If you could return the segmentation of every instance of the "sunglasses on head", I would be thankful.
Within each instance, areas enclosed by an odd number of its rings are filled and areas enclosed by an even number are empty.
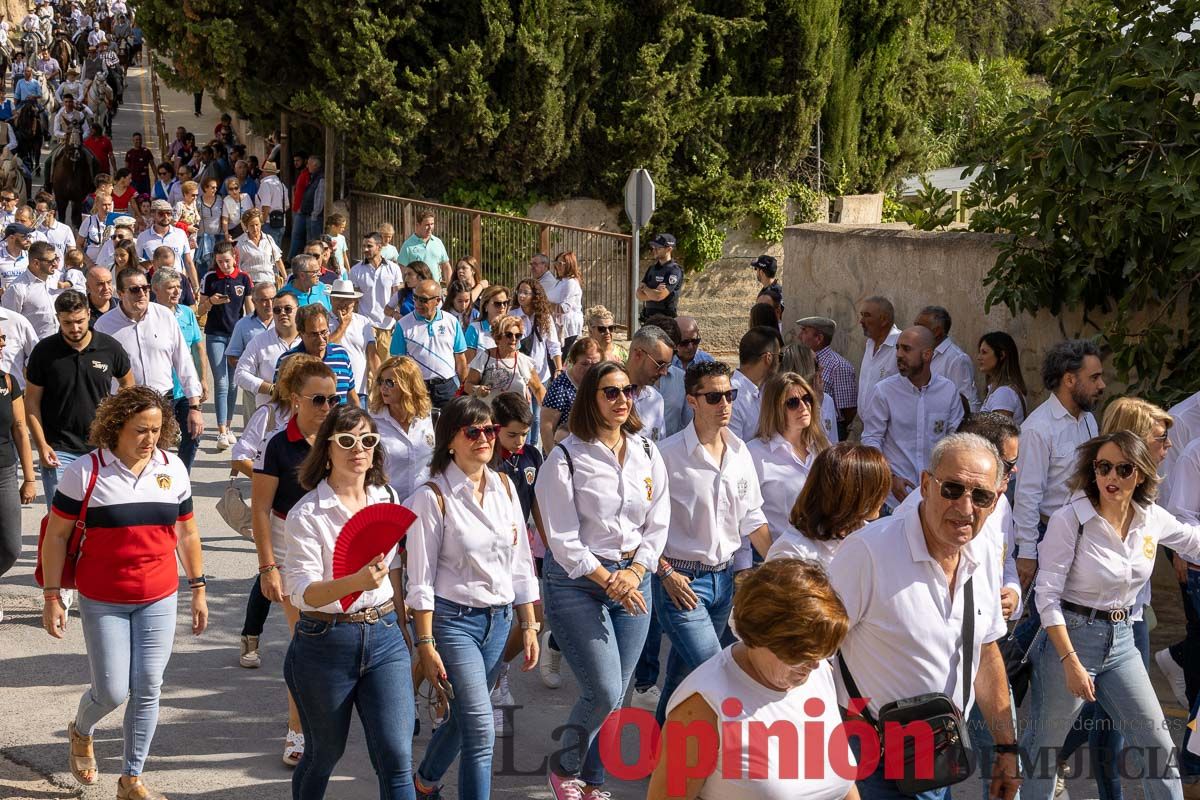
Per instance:
[[[300,395],[311,401],[312,404],[317,407],[329,405],[330,406],[340,404],[340,397],[336,394],[325,395],[321,394],[309,395]]]
[[[811,409],[814,401],[811,394],[804,394],[803,396],[797,397],[791,397],[787,398],[784,404],[788,410],[797,410],[802,403],[806,406]]]
[[[623,387],[609,386],[600,389],[606,400],[610,402],[615,402],[620,395],[624,395],[628,400],[632,400],[637,390],[634,385],[627,385]]]
[[[486,426],[476,425],[466,426],[460,429],[469,441],[478,441],[482,435],[487,441],[491,441],[495,440],[501,430],[501,426],[497,425],[488,425]]]
[[[705,401],[708,405],[718,405],[723,399],[731,404],[736,400],[739,390],[735,388],[725,391],[713,391],[696,393],[692,393],[692,397],[703,397]]]
[[[1123,462],[1115,464],[1107,460],[1095,460],[1093,464],[1094,469],[1097,474],[1103,477],[1107,476],[1115,469],[1116,473],[1119,478],[1126,479],[1132,476],[1136,470],[1136,466],[1129,462]]]
[[[939,484],[941,497],[951,501],[958,501],[968,490],[965,484],[954,481],[943,481],[934,476],[931,476],[935,482]],[[997,496],[996,492],[982,488],[971,488],[970,493],[970,498],[973,506],[980,509],[989,508],[996,502]]]
[[[380,440],[380,435],[377,433],[368,432],[356,436],[350,433],[340,433],[336,434],[332,437],[335,444],[342,449],[347,450],[352,450],[360,445],[365,450],[370,450],[377,446]]]

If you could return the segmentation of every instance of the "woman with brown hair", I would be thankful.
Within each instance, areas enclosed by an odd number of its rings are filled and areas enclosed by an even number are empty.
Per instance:
[[[568,350],[583,330],[583,305],[582,276],[576,255],[573,251],[566,251],[558,254],[552,268],[559,281],[552,287],[550,299],[560,331],[564,349]]]
[[[384,470],[389,483],[402,501],[428,478],[428,469],[434,446],[434,429],[431,417],[431,402],[419,368],[413,360],[405,356],[388,357],[376,371],[368,403],[370,413],[381,436],[380,446],[384,457]]]
[[[470,295],[470,301],[473,306],[478,300],[482,292],[490,286],[489,282],[482,278],[478,261],[473,256],[467,256],[458,260],[454,268],[452,280],[460,282]]]
[[[493,328],[500,319],[508,315],[512,306],[512,294],[507,287],[494,285],[485,290],[480,298],[481,318],[463,330],[467,348],[465,355],[468,363],[473,360],[477,352],[492,348],[496,345]]]
[[[122,774],[117,787],[117,800],[155,800],[164,796],[148,788],[140,778],[156,728],[162,679],[174,642],[179,583],[177,557],[184,569],[191,592],[192,632],[197,636],[206,629],[208,618],[201,546],[192,508],[192,493],[188,472],[179,458],[162,447],[174,445],[180,433],[172,410],[160,394],[144,386],[128,386],[100,403],[88,437],[97,450],[66,467],[54,497],[41,553],[44,582],[43,626],[51,636],[62,639],[69,619],[61,598],[61,580],[69,539],[80,516],[88,529],[75,569],[84,637],[91,671],[91,686],[82,696],[75,716],[68,726],[70,771],[82,785],[96,784],[99,773],[91,739],[98,722],[128,699],[123,728],[124,751]]]
[[[516,287],[517,307],[511,312],[524,323],[524,333],[519,349],[533,360],[539,380],[543,386],[548,386],[554,377],[562,372],[563,348],[557,327],[552,317],[545,290],[538,280],[527,278],[520,281]],[[540,441],[540,400],[534,399],[531,405],[533,422],[529,435],[529,443],[538,445]]]
[[[814,460],[829,444],[821,418],[819,398],[808,382],[795,373],[787,372],[774,375],[763,384],[759,422],[757,435],[747,444],[757,470],[764,501],[763,509],[773,541],[788,528],[789,515],[803,487]]]
[[[767,555],[768,560],[780,558],[799,558],[815,561],[827,568],[843,539],[877,517],[890,489],[891,476],[887,462],[880,451],[872,447],[849,443],[839,443],[820,453],[814,460],[806,482],[789,515],[789,525],[776,540]]]
[[[854,781],[828,765],[854,763],[842,726],[831,662],[850,626],[845,609],[820,565],[806,560],[783,559],[765,563],[749,574],[734,594],[733,621],[742,639],[699,666],[680,684],[668,702],[666,736],[697,736],[694,731],[711,730],[712,751],[688,751],[682,764],[663,757],[651,777],[647,800],[737,797],[741,800],[793,797],[808,800],[859,800]],[[770,729],[777,726],[788,730],[789,747],[800,753],[820,753],[827,769],[815,776],[802,765],[799,776],[783,775],[787,759],[775,758],[765,761],[743,742],[740,755],[725,751],[731,744],[725,730],[734,725],[740,731],[746,723]],[[736,769],[699,769],[703,763],[731,765]],[[663,752],[679,752],[668,740]],[[764,777],[755,773],[763,766],[768,771]],[[817,743],[806,739],[812,735],[822,737]]]

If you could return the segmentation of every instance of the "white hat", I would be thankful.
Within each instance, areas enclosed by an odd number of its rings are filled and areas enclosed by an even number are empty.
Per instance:
[[[336,299],[358,299],[363,296],[362,292],[358,291],[350,280],[340,279],[334,281],[330,290],[329,297]]]

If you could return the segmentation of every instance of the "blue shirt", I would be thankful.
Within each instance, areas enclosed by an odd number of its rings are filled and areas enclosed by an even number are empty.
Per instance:
[[[494,338],[490,334],[491,331],[490,324],[487,319],[478,319],[469,326],[468,326],[464,334],[467,349],[480,349],[481,337],[485,349],[490,348],[495,346]],[[481,335],[486,334],[486,339]]]
[[[323,362],[333,371],[336,381],[336,389],[344,404],[350,391],[354,391],[355,381],[350,357],[347,351],[340,345],[331,342],[326,344]],[[303,340],[296,346],[280,355],[276,363],[275,371],[277,379],[279,369],[284,360],[295,354],[305,353]]]
[[[15,95],[18,104],[31,97],[41,97],[41,86],[39,82],[34,80],[27,80],[23,78],[16,84]]]
[[[175,307],[175,317],[183,333],[183,337],[189,349],[189,356],[191,356],[191,348],[200,343],[201,339],[201,332],[196,315],[192,309],[187,306],[180,304]],[[177,400],[185,396],[177,375],[173,370],[172,374],[173,382],[173,399]]]
[[[270,325],[263,323],[256,314],[251,314],[241,318],[234,327],[233,332],[224,352],[227,357],[240,358],[250,340],[259,333],[273,327],[273,319]]]
[[[319,281],[307,292],[303,292],[296,287],[290,278],[280,292],[288,292],[295,296],[300,307],[318,302],[325,306],[332,314],[332,307],[329,295],[329,284]]]
[[[415,361],[421,370],[423,380],[456,378],[455,355],[466,351],[467,347],[461,326],[456,318],[439,309],[432,320],[424,318],[415,312],[401,318],[394,329],[389,354],[393,356],[407,355]]]
[[[701,349],[697,348],[696,353],[691,363],[703,363],[715,361],[714,357]],[[672,364],[682,370],[686,370],[682,362],[677,355],[672,357]]]

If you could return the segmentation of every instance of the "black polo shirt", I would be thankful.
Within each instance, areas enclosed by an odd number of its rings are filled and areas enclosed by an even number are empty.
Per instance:
[[[66,342],[61,333],[56,333],[40,341],[33,349],[26,366],[26,381],[43,389],[40,408],[43,429],[46,440],[51,447],[73,453],[87,453],[93,448],[87,443],[89,429],[100,402],[112,394],[112,381],[129,373],[131,364],[127,353],[117,340],[106,334],[92,331],[90,343],[78,352]]]
[[[648,301],[644,303],[643,318],[647,318],[656,314],[664,314],[673,318],[677,316],[677,310],[679,294],[683,284],[683,271],[680,265],[672,259],[665,264],[654,263],[646,272],[642,282],[645,287],[652,289],[666,288],[670,293],[663,301]]]
[[[205,274],[202,283],[201,294],[207,298],[219,293],[229,298],[229,302],[212,306],[207,313],[204,334],[231,337],[233,329],[245,312],[244,306],[245,298],[251,293],[253,286],[250,277],[236,268],[230,275],[223,275],[215,269]]]
[[[99,309],[92,303],[89,296],[88,301],[90,320],[90,327],[94,327],[94,323],[106,312]],[[108,311],[117,306],[117,302],[115,296],[110,301]]]
[[[298,426],[297,417],[293,416],[289,421],[285,429],[277,433],[271,438],[262,454],[260,463],[255,466],[254,472],[276,477],[278,483],[272,502],[272,511],[281,518],[285,518],[292,508],[308,491],[299,484],[297,470],[312,449]]]
[[[521,505],[523,514],[528,520],[534,500],[534,487],[537,475],[543,463],[543,457],[540,451],[534,446],[527,444],[519,452],[513,453],[496,446],[500,453],[497,462],[498,469],[507,474],[513,484]]]

